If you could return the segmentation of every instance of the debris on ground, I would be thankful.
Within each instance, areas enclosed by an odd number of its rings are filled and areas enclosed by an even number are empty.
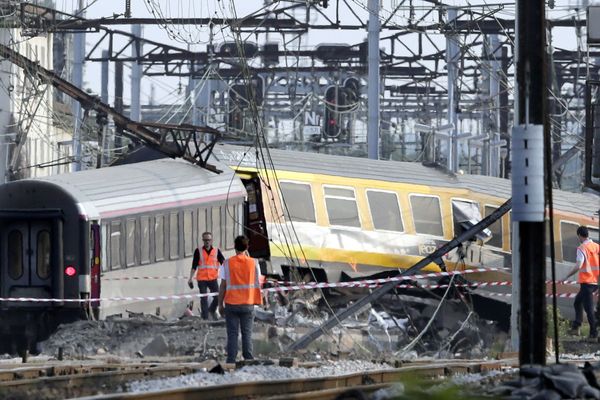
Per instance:
[[[370,305],[346,320],[297,355],[303,361],[313,361],[317,357],[325,359],[386,359],[409,360],[423,357],[448,359],[457,358],[482,358],[506,351],[507,334],[498,328],[495,322],[482,320],[462,301],[454,299],[440,303],[439,299],[404,296],[387,296],[374,305]],[[180,320],[168,321],[151,315],[129,314],[129,318],[115,317],[100,321],[80,321],[62,326],[45,341],[38,344],[40,353],[51,356],[56,355],[61,347],[65,358],[74,359],[102,355],[135,358],[164,357],[188,357],[194,360],[221,359],[225,357],[226,332],[223,320],[205,321],[187,312]],[[253,336],[255,355],[268,358],[287,356],[287,348],[304,335],[320,325],[342,306],[341,301],[335,308],[316,292],[298,293],[288,296],[270,292],[266,308],[257,308]]]

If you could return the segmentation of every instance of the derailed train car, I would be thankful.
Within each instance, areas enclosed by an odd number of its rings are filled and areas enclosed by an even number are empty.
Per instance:
[[[270,243],[260,251],[269,259],[274,272],[286,275],[292,270],[307,278],[325,281],[352,280],[391,270],[408,268],[472,225],[493,212],[511,196],[511,180],[478,175],[452,174],[441,168],[428,167],[417,163],[381,161],[358,158],[279,150],[271,150],[262,161],[259,152],[237,146],[223,145],[215,147],[215,156],[235,170],[242,179],[247,190],[258,201],[254,209],[259,211],[250,222],[257,226],[263,243]],[[472,274],[467,278],[482,283],[511,281],[512,216],[508,213],[475,238],[426,267],[425,271],[439,271],[441,263],[448,270],[476,268],[499,269],[493,272]],[[576,230],[579,225],[588,226],[592,239],[598,240],[598,213],[600,197],[592,193],[575,193],[553,190],[554,212],[553,226],[547,223],[547,238],[552,228],[555,240],[557,278],[562,280],[574,265],[578,243]],[[572,293],[577,291],[577,285],[559,283],[558,293]],[[572,311],[572,299],[561,300],[562,310],[567,317]],[[510,286],[487,287],[488,292],[510,293]],[[549,265],[547,261],[547,276],[551,277]],[[297,241],[289,241],[290,232]],[[547,246],[546,255],[551,254]],[[272,203],[270,207],[260,207]]]
[[[198,235],[207,230],[211,230],[227,255],[233,249],[233,237],[241,232],[239,224],[235,223],[241,216],[245,190],[231,170],[222,165],[223,173],[216,174],[181,160],[164,159],[14,182],[3,185],[0,189],[0,298],[27,298],[32,301],[1,301],[0,306],[0,335],[9,352],[16,347],[33,346],[35,341],[52,331],[58,323],[84,318],[99,318],[128,311],[181,315],[187,302],[179,300],[109,300],[120,297],[142,297],[192,293],[183,277],[189,274],[192,254],[200,241]],[[157,276],[171,279],[130,279]],[[77,302],[89,298],[103,301]],[[39,299],[53,299],[50,303]]]

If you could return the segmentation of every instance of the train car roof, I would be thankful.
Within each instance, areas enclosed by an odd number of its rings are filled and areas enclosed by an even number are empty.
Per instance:
[[[468,189],[478,193],[487,194],[505,199],[511,198],[511,180],[499,178],[480,175],[458,175],[451,174],[441,168],[425,166],[420,163],[378,160],[372,160],[364,158],[274,149],[269,149],[269,154],[277,170],[367,179],[432,186]],[[553,195],[555,209],[593,216],[599,211],[600,197],[591,193],[576,193],[554,190]],[[253,148],[227,144],[220,144],[215,147],[213,153],[218,160],[234,168],[239,167],[257,168],[256,152]]]
[[[234,172],[225,165],[216,165],[224,172],[217,174],[182,160],[166,158],[155,160],[50,176],[41,178],[23,180],[14,183],[40,181],[52,183],[70,194],[79,204],[81,213],[91,218],[106,218],[152,210],[168,208],[222,200],[228,197],[236,197],[245,196],[245,189],[239,180],[234,178]]]

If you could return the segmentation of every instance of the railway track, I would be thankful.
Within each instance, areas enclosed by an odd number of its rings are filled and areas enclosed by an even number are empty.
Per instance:
[[[173,364],[165,363],[87,364],[62,364],[33,366],[5,367],[0,369],[0,398],[18,400],[23,399],[59,399],[94,395],[98,393],[113,393],[121,389],[125,383],[136,380],[162,378],[185,375],[200,371],[215,364],[211,363],[187,363]]]
[[[61,365],[5,369],[0,372],[0,378],[6,378],[0,384],[0,398],[21,399],[56,399],[60,398],[111,399],[149,400],[154,399],[176,400],[198,398],[208,398],[212,400],[241,398],[298,399],[333,399],[352,388],[367,393],[389,386],[408,376],[435,379],[459,374],[485,372],[515,366],[517,362],[514,358],[509,360],[491,361],[417,363],[388,370],[368,371],[337,376],[266,381],[258,381],[230,384],[135,393],[124,393],[127,383],[138,380],[155,379],[185,375],[206,370],[210,363],[187,364],[116,364],[94,365]]]

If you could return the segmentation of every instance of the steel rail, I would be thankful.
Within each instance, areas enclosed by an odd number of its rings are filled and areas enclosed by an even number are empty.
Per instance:
[[[473,373],[478,373],[510,367],[516,367],[517,359],[507,360],[480,362],[442,362],[407,366],[394,369],[363,372],[344,375],[270,381],[259,381],[201,387],[190,387],[186,388],[137,393],[124,393],[94,396],[82,398],[82,400],[176,400],[208,398],[212,400],[229,400],[233,398],[268,398],[274,396],[281,398],[304,398],[290,396],[299,396],[304,393],[312,399],[336,398],[331,394],[343,392],[350,389],[369,390],[389,386],[407,377],[417,377],[430,379],[443,378],[456,374]]]

